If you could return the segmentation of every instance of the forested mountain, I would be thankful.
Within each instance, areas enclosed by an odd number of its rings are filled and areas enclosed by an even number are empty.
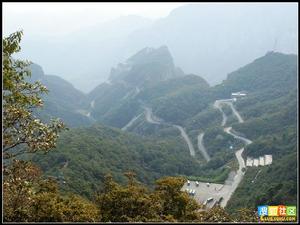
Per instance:
[[[52,118],[61,118],[65,122],[67,126],[71,127],[80,126],[84,126],[92,124],[92,120],[83,113],[86,113],[84,109],[88,107],[88,99],[86,95],[80,91],[73,87],[73,85],[58,76],[54,75],[48,75],[44,74],[42,67],[36,64],[31,64],[29,69],[31,72],[31,77],[28,79],[32,82],[39,81],[46,86],[49,92],[43,95],[44,104],[43,108],[36,111],[37,115],[44,120],[48,121]]]
[[[28,79],[28,67],[30,63],[12,58],[12,54],[20,51],[19,43],[23,32],[17,32],[3,39],[3,82],[4,86],[3,93],[3,156],[4,160],[3,169],[3,221],[8,222],[137,222],[167,222],[202,222],[257,221],[257,215],[250,209],[242,209],[235,218],[231,216],[218,206],[208,210],[203,210],[203,203],[199,204],[186,193],[180,190],[187,179],[177,175],[199,175],[215,182],[221,182],[228,176],[228,167],[213,168],[204,164],[182,146],[183,138],[186,143],[188,138],[183,128],[177,125],[172,127],[180,130],[182,140],[170,129],[170,123],[165,123],[151,114],[151,110],[145,107],[147,120],[158,133],[146,137],[127,133],[118,129],[97,125],[67,130],[64,123],[60,121],[42,121],[37,117],[50,112],[44,111],[40,115],[34,110],[44,105],[40,94],[45,93],[46,89],[40,82],[31,82],[38,80],[55,86],[57,93],[53,94],[51,101],[57,104],[69,104],[63,98],[72,101],[72,96],[54,96],[58,93],[62,94],[61,89],[68,88],[80,100],[80,94],[66,83],[56,77],[44,75],[41,68],[36,65],[32,65],[33,76]],[[145,183],[150,187],[145,186],[135,179],[135,174]],[[83,106],[80,101],[68,107]],[[156,129],[158,124],[161,127],[167,127],[164,136],[163,129]],[[172,173],[178,177],[162,177]],[[115,182],[112,173],[123,185]],[[30,159],[42,166],[43,171],[34,163]],[[127,176],[127,181],[124,185],[124,177],[120,174]],[[202,81],[202,86],[208,86]]]
[[[255,208],[257,204],[262,204],[266,201],[271,204],[295,204],[296,186],[296,128],[297,56],[274,52],[270,52],[247,65],[231,73],[221,84],[212,87],[201,77],[191,74],[187,75],[175,67],[171,55],[165,46],[157,49],[144,48],[125,62],[112,69],[109,83],[102,83],[87,95],[82,94],[65,83],[55,86],[56,77],[44,75],[42,79],[51,91],[51,84],[56,94],[61,90],[69,88],[75,98],[65,96],[69,101],[64,103],[64,98],[57,99],[57,94],[47,98],[59,105],[64,105],[73,112],[80,108],[91,114],[82,118],[93,118],[94,126],[90,127],[73,129],[64,133],[60,139],[57,149],[43,157],[37,156],[33,159],[41,166],[48,176],[55,176],[61,183],[62,189],[67,192],[75,192],[91,198],[95,190],[103,185],[103,178],[106,173],[112,173],[118,182],[124,182],[123,171],[136,171],[138,180],[151,187],[155,179],[165,175],[184,176],[198,180],[222,183],[236,166],[234,151],[240,148],[243,144],[224,132],[220,125],[222,118],[219,111],[213,107],[215,100],[231,98],[231,92],[245,91],[248,95],[234,102],[236,108],[244,119],[245,123],[238,123],[229,106],[222,108],[228,117],[227,123],[242,135],[254,141],[247,146],[243,154],[244,159],[249,156],[258,157],[264,154],[273,154],[273,164],[267,167],[248,167],[240,185],[230,200],[226,209],[232,212],[241,207]],[[173,124],[183,126],[197,151],[195,158],[190,155],[186,144]],[[203,141],[211,160],[207,163],[197,149],[198,135],[202,132],[206,132]],[[164,121],[162,124],[152,124],[147,121],[145,107],[150,107],[153,114]],[[41,71],[37,66],[33,71]],[[255,182],[251,182],[259,172]],[[126,127],[123,131],[117,129]],[[32,72],[37,76],[38,72]]]
[[[168,46],[162,46],[156,49],[152,48],[145,48],[141,50],[131,57],[123,64],[122,63],[118,64],[117,68],[112,68],[111,73],[109,79],[112,83],[124,82],[130,85],[140,87],[157,83],[157,82],[168,79],[183,75],[183,72],[179,68],[175,68],[172,57],[167,47]]]
[[[157,88],[164,89],[167,84],[171,87],[163,91],[171,90],[171,92],[175,92],[176,85],[184,83],[196,85],[198,83],[207,83],[202,79],[193,78],[195,82],[194,84],[191,80],[185,78],[184,74],[181,69],[175,67],[171,54],[166,46],[162,46],[156,49],[150,48],[145,48],[140,51],[131,57],[124,63],[119,63],[116,68],[112,68],[110,76],[110,83],[103,83],[90,92],[88,96],[93,105],[91,108],[91,115],[98,120],[106,124],[121,128],[125,126],[133,117],[140,113],[140,102],[143,101],[149,103],[149,92],[153,93],[157,90],[153,90],[157,84]],[[163,97],[162,93],[158,93],[157,97]],[[198,88],[209,86],[206,84]],[[180,87],[182,90],[188,87]],[[166,92],[165,95],[170,94]],[[173,79],[175,81],[169,81]]]
[[[244,136],[252,140],[253,143],[247,146],[243,154],[244,160],[247,157],[257,157],[270,153],[273,157],[273,163],[267,167],[248,167],[242,182],[228,203],[227,209],[232,212],[237,208],[245,206],[254,208],[258,205],[265,204],[273,205],[284,204],[296,204],[297,186],[296,180],[297,174],[297,71],[297,55],[288,55],[276,52],[268,52],[266,55],[255,60],[251,63],[229,74],[227,79],[219,85],[212,87],[211,90],[214,99],[226,99],[231,98],[231,92],[245,91],[247,96],[238,100],[234,103],[237,109],[246,122],[239,124],[234,116],[228,116],[228,123],[237,131]],[[185,127],[190,130],[190,136],[193,136],[194,131],[199,129],[206,130],[204,140],[204,144],[210,154],[225,152],[224,145],[228,145],[228,141],[221,140],[225,133],[219,127],[222,118],[217,110],[211,105],[195,116],[190,118],[185,121]],[[223,108],[227,115],[231,115],[231,110]],[[196,134],[194,138],[196,144]],[[224,160],[224,155],[220,158]]]
[[[282,220],[297,221],[299,215],[291,215],[298,206],[298,93],[298,28],[296,3],[265,4],[231,3],[159,4],[158,8],[153,4],[74,4],[60,7],[52,4],[46,7],[39,4],[22,5],[6,3],[5,8],[5,32],[20,26],[19,30],[2,39],[2,96],[2,160],[3,222],[219,222],[269,222]],[[272,216],[273,207],[267,209],[268,215],[263,215],[267,206],[278,206],[277,214],[283,215],[286,208],[286,217]],[[28,33],[22,43],[23,29]],[[128,15],[134,11],[138,15]],[[74,23],[77,18],[80,24]]]
[[[46,155],[36,156],[33,160],[37,162],[46,173],[48,175],[55,176],[61,183],[62,188],[67,191],[71,191],[89,197],[93,197],[93,193],[103,186],[103,180],[105,175],[109,173],[119,182],[124,183],[126,179],[123,175],[124,172],[129,171],[136,173],[139,181],[149,186],[153,185],[155,180],[163,176],[172,175],[176,176],[183,175],[199,175],[201,168],[197,161],[191,157],[185,149],[184,142],[175,137],[171,138],[145,138],[116,129],[98,125],[86,128],[78,128],[64,133],[61,137],[55,150]],[[62,181],[66,182],[64,185]]]
[[[230,75],[228,81],[224,86],[236,87],[240,83],[241,89],[249,91],[249,96],[237,102],[236,106],[245,119],[245,123],[239,124],[233,124],[233,128],[241,132],[255,142],[245,148],[244,156],[257,157],[266,154],[272,154],[273,158],[273,162],[269,167],[249,168],[241,184],[230,201],[228,207],[231,211],[241,206],[254,207],[255,205],[266,204],[272,205],[283,204],[296,204],[297,186],[297,115],[297,55],[287,55],[272,52]],[[243,79],[246,81],[244,85],[241,84]]]
[[[268,52],[266,55],[255,60],[251,63],[229,74],[226,80],[220,85],[216,85],[214,89],[219,96],[229,95],[233,92],[241,91],[242,90],[251,93],[255,92],[261,95],[268,95],[267,97],[271,99],[272,95],[277,98],[279,95],[283,95],[292,88],[295,89],[296,87],[297,76],[295,76],[296,71],[297,67],[297,56],[293,54],[288,55],[277,52]],[[258,104],[261,101],[257,101]]]

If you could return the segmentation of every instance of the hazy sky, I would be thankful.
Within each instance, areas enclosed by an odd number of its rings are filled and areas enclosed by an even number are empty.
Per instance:
[[[51,35],[61,35],[73,31],[82,27],[95,24],[122,16],[131,15],[137,15],[152,19],[155,19],[166,16],[174,9],[187,3],[170,3],[164,2],[166,3],[3,3],[3,31],[5,35],[21,29],[25,31],[27,36],[36,35]]]

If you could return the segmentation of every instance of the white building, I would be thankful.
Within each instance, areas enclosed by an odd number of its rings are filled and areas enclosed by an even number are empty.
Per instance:
[[[265,156],[261,156],[258,158],[247,157],[246,162],[246,166],[250,167],[253,166],[264,166],[272,164],[272,155],[263,155]]]
[[[260,166],[264,166],[265,165],[265,161],[264,156],[260,156],[262,157],[259,157],[259,164]]]
[[[266,155],[264,156],[265,160],[265,165],[269,165],[272,164],[272,155]]]
[[[253,159],[249,157],[247,157],[246,164],[246,166],[253,166]]]
[[[231,94],[232,98],[236,99],[238,97],[244,97],[248,94],[244,91],[239,91],[241,92],[234,92]]]
[[[258,159],[254,159],[253,166],[258,166],[259,164],[259,160]]]

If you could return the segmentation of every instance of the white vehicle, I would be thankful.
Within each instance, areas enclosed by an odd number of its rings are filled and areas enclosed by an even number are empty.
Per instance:
[[[198,187],[199,186],[199,182],[197,180],[196,182],[196,186]]]
[[[188,187],[190,185],[190,181],[188,179],[187,183]]]
[[[193,197],[194,196],[196,191],[194,189],[192,192]]]
[[[192,196],[193,190],[192,188],[189,192],[190,196],[191,194]]]
[[[206,183],[207,187],[209,187],[210,183]]]
[[[214,199],[211,197],[206,200],[207,202],[207,203],[212,201]]]

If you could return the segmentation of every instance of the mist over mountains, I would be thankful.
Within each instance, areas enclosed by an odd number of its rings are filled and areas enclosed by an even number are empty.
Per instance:
[[[3,171],[4,221],[43,221],[144,222],[260,222],[267,217],[261,213],[266,206],[278,207],[278,215],[285,209],[287,217],[279,216],[274,219],[297,219],[296,211],[298,192],[298,128],[297,124],[298,112],[298,5],[293,4],[203,3],[199,4],[139,3],[116,4],[90,4],[42,5],[13,5],[6,26],[13,28],[14,24],[23,24],[27,30],[15,32],[2,39],[3,49],[3,156],[4,162]],[[163,18],[150,19],[128,14],[135,11],[140,15],[158,15],[161,9],[171,13]],[[106,15],[115,19],[99,23]],[[122,15],[126,15],[116,19],[113,15]],[[75,31],[71,27],[82,27]],[[41,21],[31,21],[37,18]]]
[[[162,176],[182,176],[207,182],[224,183],[230,172],[236,168],[234,152],[243,145],[230,135],[226,134],[220,126],[222,115],[213,105],[216,100],[230,98],[232,92],[246,91],[248,96],[233,103],[246,122],[239,123],[229,108],[224,107],[224,112],[228,115],[227,124],[242,135],[254,141],[244,149],[243,158],[260,156],[264,154],[273,154],[273,163],[267,167],[247,167],[243,179],[226,206],[226,210],[232,211],[240,207],[255,207],[260,204],[279,204],[283,202],[295,204],[296,188],[296,158],[297,78],[297,55],[270,52],[231,72],[221,84],[210,86],[206,80],[197,75],[185,73],[174,64],[172,55],[165,45],[158,48],[144,48],[118,64],[110,73],[110,81],[102,83],[86,95],[66,81],[56,76],[45,74],[39,65],[32,65],[32,80],[40,80],[50,91],[49,95],[44,96],[45,106],[39,113],[40,117],[47,120],[51,117],[60,117],[72,129],[62,135],[57,148],[46,156],[37,156],[33,158],[43,169],[47,175],[58,177],[62,183],[61,188],[65,191],[71,191],[92,199],[92,192],[103,184],[103,176],[110,171],[119,182],[124,182],[123,172],[128,170],[136,172],[139,180],[151,187],[154,180]],[[195,149],[195,155],[189,155],[189,149],[176,126],[184,129]],[[211,159],[207,162],[200,152],[198,134],[205,134],[202,143]],[[68,162],[68,167],[62,172],[61,165]],[[257,182],[252,182],[258,173]],[[151,116],[147,115],[150,109]],[[157,122],[159,117],[162,122]]]
[[[174,63],[187,73],[197,74],[204,78],[212,85],[219,83],[226,78],[227,74],[271,50],[287,53],[295,53],[297,49],[298,15],[297,8],[292,4],[264,4],[260,5],[250,4],[222,4],[221,8],[215,4],[192,4],[180,7],[172,11],[167,17],[153,21],[137,16],[128,16],[77,31],[59,38],[42,39],[38,37],[27,39],[25,34],[22,45],[21,57],[30,59],[38,64],[42,65],[47,74],[56,74],[71,82],[77,88],[85,92],[89,92],[96,86],[109,78],[111,68],[124,61],[141,49],[147,46],[156,48],[163,45],[167,45],[174,59]]]

